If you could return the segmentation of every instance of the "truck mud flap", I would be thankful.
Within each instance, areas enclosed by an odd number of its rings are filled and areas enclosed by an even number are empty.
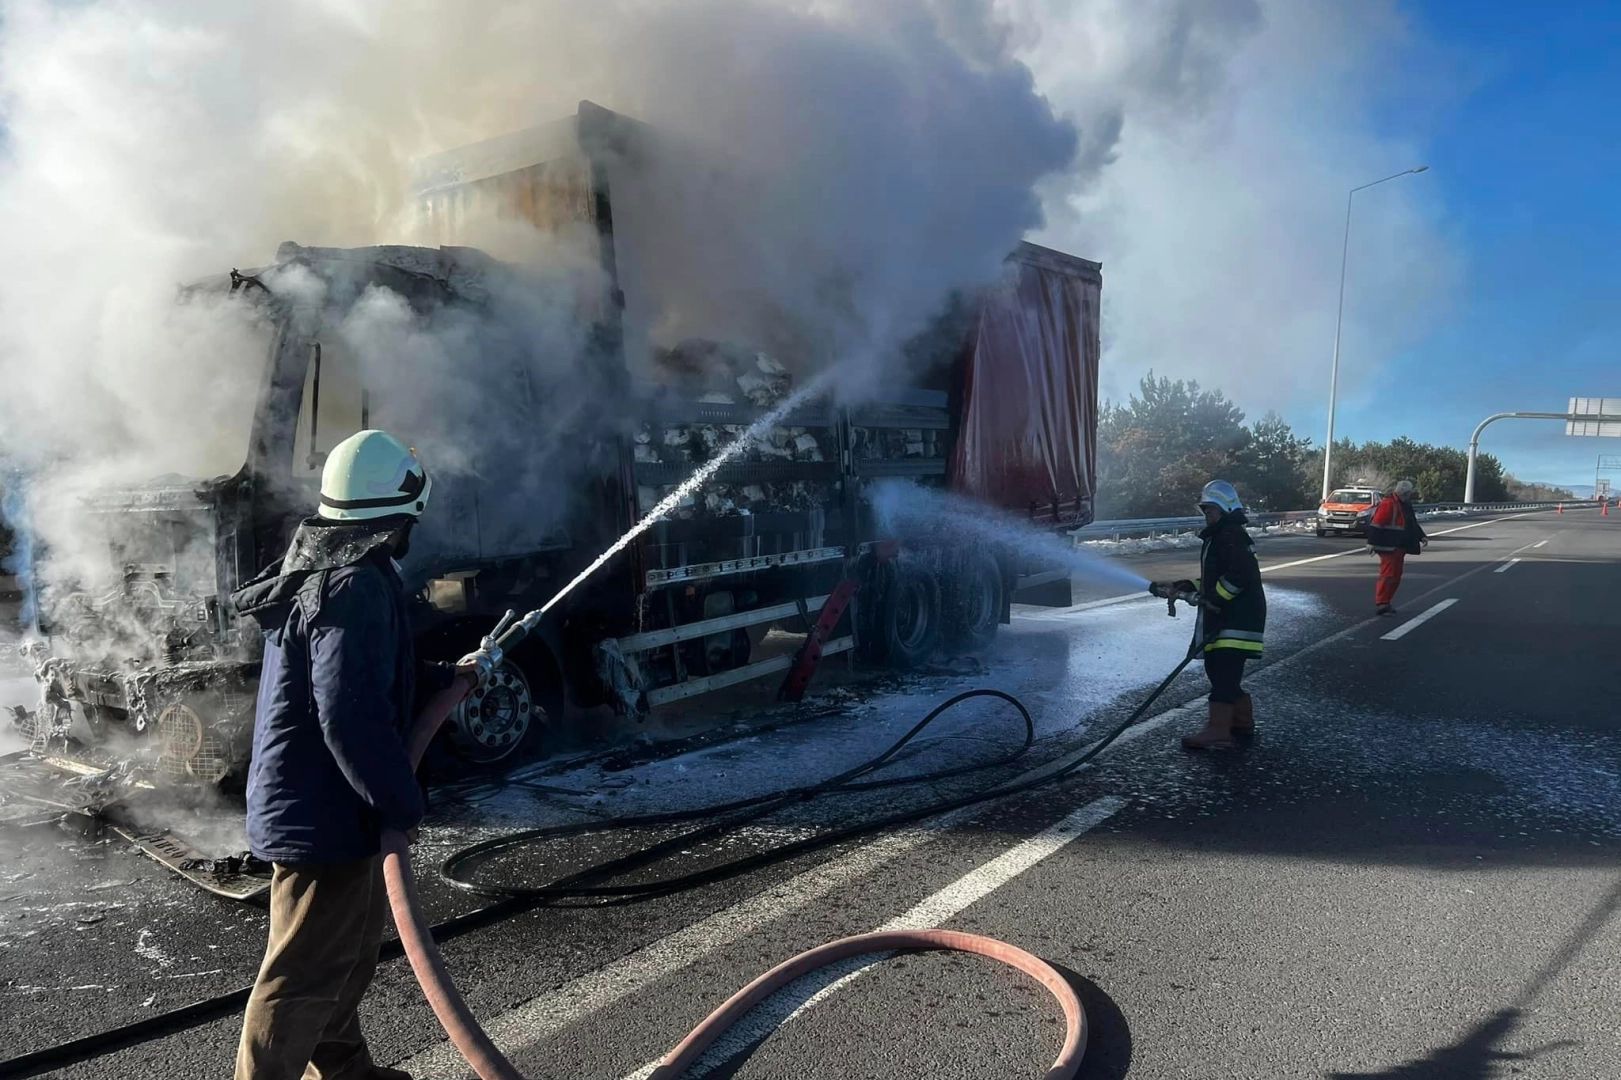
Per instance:
[[[259,872],[256,863],[235,858],[218,859],[207,856],[173,833],[146,830],[114,811],[108,814],[108,823],[112,830],[148,856],[181,877],[213,894],[236,901],[250,901],[268,893],[270,886],[270,871],[267,865]]]

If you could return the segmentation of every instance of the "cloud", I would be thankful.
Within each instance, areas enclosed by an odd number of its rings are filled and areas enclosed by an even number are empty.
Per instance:
[[[1007,7],[1024,31],[1018,46],[1054,105],[1088,133],[1081,156],[1103,166],[1096,176],[1048,188],[1049,225],[1037,240],[1104,262],[1104,394],[1122,399],[1148,369],[1224,389],[1249,411],[1317,409],[1325,402],[1335,323],[1346,193],[1355,186],[1424,162],[1422,129],[1430,114],[1408,110],[1405,64],[1428,50],[1391,3],[1339,4],[1316,0],[1110,0],[1072,4],[1049,0],[1016,0]],[[1443,212],[1436,173],[1402,178],[1356,195],[1346,299],[1341,394],[1352,401],[1378,388],[1386,368],[1444,321],[1462,286],[1467,254]]]

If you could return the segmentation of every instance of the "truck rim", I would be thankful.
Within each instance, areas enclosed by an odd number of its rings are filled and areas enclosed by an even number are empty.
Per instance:
[[[903,579],[900,585],[901,591],[896,609],[896,637],[903,647],[909,650],[918,648],[926,640],[931,628],[931,613],[927,594],[920,582]]]
[[[452,717],[457,747],[470,760],[483,764],[501,760],[511,755],[523,742],[534,720],[534,705],[528,682],[521,670],[509,662],[504,662],[458,706]]]
[[[965,624],[970,633],[980,634],[998,617],[996,591],[997,583],[981,568],[975,568],[965,598]]]

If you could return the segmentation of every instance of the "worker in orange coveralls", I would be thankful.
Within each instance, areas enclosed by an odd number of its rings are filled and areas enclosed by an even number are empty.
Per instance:
[[[1413,505],[1415,486],[1411,480],[1401,480],[1385,497],[1372,516],[1368,532],[1370,550],[1378,554],[1380,563],[1375,595],[1377,615],[1396,614],[1393,602],[1403,576],[1405,559],[1409,554],[1418,555],[1429,542],[1419,523]]]

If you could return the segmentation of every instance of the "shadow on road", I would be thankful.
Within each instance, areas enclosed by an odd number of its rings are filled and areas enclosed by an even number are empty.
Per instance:
[[[1067,980],[1080,999],[1085,1013],[1088,1032],[1085,1052],[1078,1076],[1079,1080],[1121,1080],[1126,1076],[1133,1057],[1132,1036],[1126,1018],[1115,1002],[1097,984],[1063,965],[1053,964],[1054,968]]]
[[[1496,1063],[1529,1061],[1578,1044],[1566,1039],[1528,1052],[1513,1052],[1496,1049],[1497,1045],[1510,1034],[1523,1014],[1519,1009],[1507,1008],[1475,1027],[1459,1041],[1435,1051],[1423,1059],[1407,1062],[1379,1072],[1329,1074],[1331,1080],[1488,1080],[1499,1075]]]
[[[1529,1051],[1514,1052],[1499,1047],[1513,1032],[1526,1011],[1554,979],[1567,970],[1621,908],[1621,879],[1523,988],[1516,1003],[1497,1012],[1468,1031],[1462,1038],[1425,1056],[1378,1072],[1331,1073],[1328,1080],[1487,1080],[1499,1074],[1497,1063],[1531,1061],[1581,1044],[1572,1040],[1558,1040]]]

